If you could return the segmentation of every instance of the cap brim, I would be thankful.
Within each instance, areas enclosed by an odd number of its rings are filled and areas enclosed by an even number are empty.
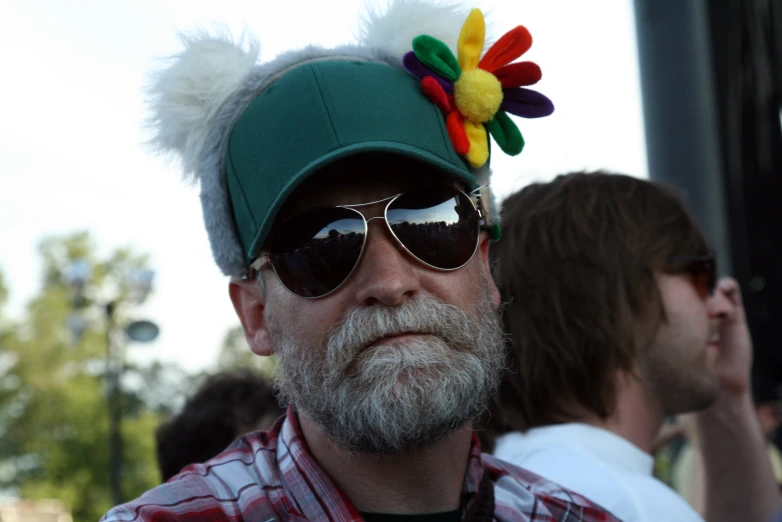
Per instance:
[[[263,245],[264,240],[271,229],[278,213],[285,202],[302,183],[326,167],[336,162],[353,156],[376,153],[397,155],[429,165],[441,172],[454,176],[457,180],[462,181],[470,191],[478,187],[476,180],[468,171],[457,168],[451,162],[446,161],[432,153],[403,143],[385,142],[367,142],[348,146],[333,151],[319,158],[298,171],[282,189],[270,207],[263,219],[263,226],[256,235],[250,247],[248,257],[248,263],[258,256]]]

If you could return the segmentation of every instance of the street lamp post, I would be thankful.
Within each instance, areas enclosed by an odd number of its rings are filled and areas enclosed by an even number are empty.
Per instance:
[[[116,313],[120,299],[112,299],[102,305],[105,324],[105,376],[107,388],[107,410],[109,422],[109,484],[114,504],[119,506],[123,501],[121,490],[122,458],[122,437],[121,430],[123,411],[121,383],[124,370],[124,350],[117,342],[120,331],[124,339],[140,343],[152,342],[159,335],[159,327],[154,323],[147,320],[132,321],[122,328],[118,326]],[[89,304],[84,292],[90,276],[89,265],[82,261],[74,261],[65,272],[65,280],[74,292],[74,313],[68,318],[68,326],[77,342],[81,339],[86,328],[86,323],[77,311],[84,308]],[[134,304],[141,305],[151,291],[154,274],[151,270],[138,270],[129,275],[131,291],[130,301]]]
[[[109,483],[114,505],[122,504],[121,485],[121,470],[122,440],[121,436],[122,406],[120,399],[120,378],[122,369],[117,362],[114,345],[114,335],[116,326],[115,319],[116,302],[105,303],[104,309],[106,321],[106,330],[105,334],[106,350],[107,401],[109,420]]]

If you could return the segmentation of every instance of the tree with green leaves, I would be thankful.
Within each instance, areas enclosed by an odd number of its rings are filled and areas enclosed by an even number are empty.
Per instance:
[[[110,301],[114,304],[114,321],[119,327],[129,319],[128,303],[133,297],[133,289],[125,276],[134,269],[146,267],[148,259],[128,249],[120,249],[103,258],[99,257],[93,240],[86,232],[65,237],[51,237],[41,242],[40,251],[43,261],[43,285],[40,293],[31,300],[23,317],[14,323],[4,320],[0,309],[0,419],[0,489],[14,489],[23,499],[58,498],[71,508],[75,520],[96,520],[113,505],[109,484],[109,422],[106,379],[107,319],[100,306]],[[119,398],[122,409],[121,487],[124,498],[132,498],[159,483],[154,444],[154,431],[161,419],[161,414],[171,409],[172,394],[164,394],[158,385],[166,374],[184,380],[186,373],[158,363],[149,368],[129,367],[126,375],[139,377],[140,386],[124,386]],[[65,281],[66,270],[75,260],[82,260],[92,267],[91,275],[78,300]],[[75,339],[68,327],[68,321],[82,320],[85,328]],[[8,291],[0,277],[0,307]],[[121,339],[118,343],[119,357],[124,358]]]

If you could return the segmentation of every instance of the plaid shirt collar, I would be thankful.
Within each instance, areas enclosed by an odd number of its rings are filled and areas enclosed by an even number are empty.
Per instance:
[[[204,464],[191,464],[175,477],[131,502],[114,508],[101,519],[105,522],[150,522],[164,520],[192,521],[215,520],[257,520],[263,522],[282,520],[336,522],[362,521],[362,517],[350,500],[315,461],[302,434],[298,416],[289,408],[287,415],[279,419],[269,432],[256,432],[241,437],[222,453]],[[617,521],[613,517],[583,498],[537,475],[481,453],[477,436],[473,435],[461,498],[462,520],[466,522],[481,522],[495,520],[502,522],[541,521],[580,522]]]
[[[337,521],[364,520],[346,495],[330,478],[314,459],[304,438],[298,416],[290,406],[284,421],[280,420],[272,429],[272,433],[279,430],[279,443],[277,453],[279,466],[283,473],[289,495],[294,503],[302,507],[303,511],[300,515],[307,520],[319,519],[325,515],[332,520]],[[470,512],[474,509],[485,470],[481,455],[480,444],[477,435],[473,432],[466,475],[463,483],[461,497],[461,508],[463,512]],[[318,502],[311,502],[314,497]]]

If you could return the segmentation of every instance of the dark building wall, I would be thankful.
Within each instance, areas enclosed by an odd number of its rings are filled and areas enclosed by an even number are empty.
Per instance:
[[[782,0],[635,0],[638,43],[650,177],[674,184],[684,191],[686,201],[718,251],[723,273],[732,273],[742,285],[747,313],[755,347],[755,371],[782,383],[782,133],[780,126],[782,91]]]

